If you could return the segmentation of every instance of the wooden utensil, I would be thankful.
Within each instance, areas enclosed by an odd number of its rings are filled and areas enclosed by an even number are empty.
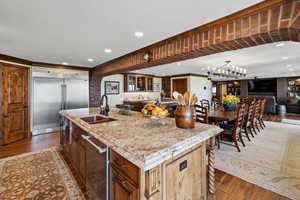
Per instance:
[[[193,105],[197,103],[198,99],[194,93],[191,99],[191,103],[189,104]]]
[[[178,97],[178,104],[181,105],[185,105],[184,98],[182,95],[182,94],[179,93],[177,99]]]
[[[192,102],[195,95],[194,93],[190,98],[189,103],[189,105],[193,105]]]
[[[173,94],[174,99],[177,101],[178,101],[178,97],[179,93],[176,91],[174,91]]]
[[[190,93],[189,92],[185,92],[184,97],[183,95],[184,99],[185,105],[189,105],[190,101],[189,103],[190,95]]]

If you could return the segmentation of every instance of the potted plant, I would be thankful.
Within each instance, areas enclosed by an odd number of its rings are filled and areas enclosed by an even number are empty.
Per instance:
[[[227,96],[223,96],[222,101],[223,106],[225,110],[230,111],[236,110],[237,106],[237,105],[240,101],[241,100],[237,97],[233,95],[225,95]]]

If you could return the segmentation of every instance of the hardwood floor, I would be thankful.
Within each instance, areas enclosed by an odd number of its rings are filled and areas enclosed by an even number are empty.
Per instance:
[[[288,200],[288,198],[283,197],[275,193],[250,183],[242,180],[239,178],[230,175],[224,172],[217,170],[216,171],[216,177],[217,189],[216,200]]]
[[[217,191],[216,200],[283,200],[287,199],[279,195],[255,185],[247,182],[223,172],[216,169],[216,181]],[[59,146],[59,133],[53,133],[51,134],[47,134],[35,136],[15,143],[0,147],[0,158],[11,156],[28,152],[37,151],[41,150],[55,146]]]
[[[49,148],[54,146],[58,146],[60,145],[59,134],[57,131],[56,133],[52,133],[35,136],[10,144],[4,146],[0,146],[0,158],[4,158],[10,156],[16,155],[28,152],[37,151]]]

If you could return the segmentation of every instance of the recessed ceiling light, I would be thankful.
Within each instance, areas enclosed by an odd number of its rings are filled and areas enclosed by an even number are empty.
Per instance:
[[[288,68],[292,66],[292,65],[289,64],[285,66]]]
[[[283,60],[288,60],[290,58],[286,57],[282,57]]]
[[[283,43],[279,43],[275,45],[278,47],[280,47],[286,45]]]
[[[90,58],[87,60],[90,62],[94,62],[94,59]]]
[[[68,65],[70,64],[66,62],[62,62],[63,65]]]
[[[112,51],[112,50],[107,48],[103,51],[106,53],[111,53]]]
[[[289,71],[294,71],[294,69],[292,68],[290,68]]]
[[[144,35],[144,33],[142,32],[135,32],[135,36],[138,38],[145,36]]]
[[[177,62],[177,66],[181,66],[181,62]]]

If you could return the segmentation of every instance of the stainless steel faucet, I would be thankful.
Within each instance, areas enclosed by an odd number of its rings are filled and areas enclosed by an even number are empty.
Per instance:
[[[108,98],[106,94],[105,94],[101,97],[100,106],[100,114],[103,115],[108,116],[109,111],[110,111],[108,103]],[[106,103],[105,107],[104,108],[103,101],[105,97]]]

